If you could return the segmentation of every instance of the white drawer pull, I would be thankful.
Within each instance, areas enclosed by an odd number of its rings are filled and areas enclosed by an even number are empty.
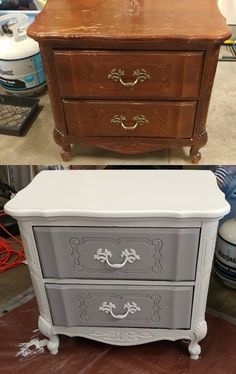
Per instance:
[[[130,263],[132,263],[137,260],[140,260],[140,256],[138,255],[134,249],[126,249],[121,252],[121,256],[122,258],[125,257],[125,260],[120,264],[111,264],[109,260],[109,257],[112,257],[112,253],[109,250],[100,248],[101,249],[98,249],[96,254],[94,255],[94,259],[97,260],[98,260],[103,263],[106,262],[111,268],[115,268],[116,269],[124,267],[127,262]]]
[[[99,311],[102,311],[108,314],[111,314],[112,317],[116,319],[123,319],[127,317],[129,313],[132,314],[136,313],[137,311],[141,311],[140,307],[134,302],[126,302],[128,303],[124,304],[123,309],[127,309],[126,313],[122,315],[116,315],[113,313],[113,309],[116,309],[116,306],[111,302],[108,303],[104,301],[100,307],[99,306]]]

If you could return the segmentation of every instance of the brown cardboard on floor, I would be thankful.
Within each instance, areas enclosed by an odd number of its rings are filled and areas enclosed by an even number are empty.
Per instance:
[[[46,338],[33,330],[37,329],[37,323],[38,311],[35,299],[32,300],[10,312],[0,319],[0,339],[1,343],[0,354],[0,372],[4,374],[28,373],[33,374],[58,373],[67,374],[114,374],[122,372],[126,374],[158,374],[174,373],[179,374],[201,374],[205,373],[214,374],[232,374],[236,372],[235,348],[236,327],[230,323],[212,316],[207,315],[208,327],[208,335],[202,342],[202,358],[196,361],[190,359],[187,350],[187,344],[182,341],[174,342],[164,341],[130,347],[120,347],[112,346],[82,338],[72,338],[61,335],[59,353],[54,356],[47,351],[23,358],[17,355],[20,349],[18,344],[31,341],[31,337]]]

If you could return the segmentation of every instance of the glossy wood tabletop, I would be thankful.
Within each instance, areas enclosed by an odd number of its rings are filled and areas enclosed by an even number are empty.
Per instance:
[[[194,42],[220,42],[231,35],[226,25],[225,20],[218,9],[216,0],[99,0],[48,0],[47,4],[43,11],[37,17],[36,21],[28,30],[29,35],[37,40],[44,39],[56,39],[61,38],[72,39],[77,38],[86,39],[107,38],[128,40],[147,39],[162,41],[168,40]]]

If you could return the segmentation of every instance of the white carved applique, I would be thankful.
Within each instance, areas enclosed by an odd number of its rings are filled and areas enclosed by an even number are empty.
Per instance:
[[[142,331],[136,330],[114,329],[106,330],[99,329],[92,331],[90,334],[91,336],[97,338],[101,338],[109,342],[133,342],[152,338],[154,336],[149,332]]]

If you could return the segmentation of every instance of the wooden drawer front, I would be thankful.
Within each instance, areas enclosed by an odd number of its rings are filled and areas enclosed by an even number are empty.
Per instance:
[[[86,137],[113,136],[157,137],[166,138],[191,138],[193,133],[196,108],[196,102],[134,102],[112,101],[64,101],[64,110],[67,124],[68,134],[72,136]]]
[[[185,52],[181,53],[177,52],[125,52],[75,51],[59,51],[54,53],[57,76],[61,94],[63,97],[130,98],[169,98],[173,99],[188,98],[198,98],[203,57],[203,53]]]
[[[171,229],[125,228],[117,228],[41,227],[35,227],[34,232],[43,273],[45,278],[58,278],[62,279],[71,278],[112,279],[135,279],[174,280],[194,280],[199,238],[199,229],[191,228],[182,229],[176,228]]]
[[[46,287],[54,326],[96,326],[150,327],[180,329],[188,329],[190,326],[190,321],[193,289],[189,286],[170,287],[164,286],[131,286],[93,285],[60,285],[48,284]]]

